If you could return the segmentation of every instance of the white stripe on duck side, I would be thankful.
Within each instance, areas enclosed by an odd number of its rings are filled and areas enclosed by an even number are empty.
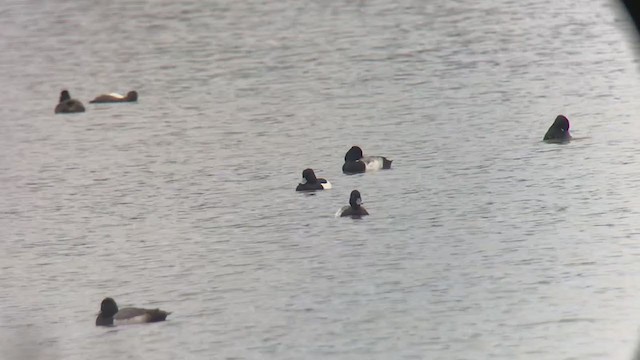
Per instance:
[[[321,181],[321,186],[322,184],[323,189],[328,190],[326,189],[330,189],[332,188],[332,184],[329,181],[325,180],[323,181]]]
[[[361,159],[362,162],[364,162],[366,167],[366,171],[378,170],[383,169],[383,157],[379,156],[366,156]]]

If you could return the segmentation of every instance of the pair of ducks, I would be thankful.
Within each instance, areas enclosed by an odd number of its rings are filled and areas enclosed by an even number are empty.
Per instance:
[[[85,111],[84,105],[78,99],[72,99],[68,91],[63,89],[60,94],[59,102],[53,111],[56,113],[76,113]],[[136,91],[129,91],[126,96],[121,95],[116,93],[104,94],[98,96],[88,103],[102,103],[125,102],[133,102],[137,101],[138,95]]]
[[[353,145],[345,155],[345,162],[342,169],[345,174],[352,174],[381,169],[390,169],[392,161],[382,156],[364,156],[361,148]],[[312,191],[328,189],[332,188],[331,183],[323,178],[317,178],[312,168],[308,168],[302,171],[303,181],[296,187],[296,191]],[[353,190],[350,195],[349,205],[340,209],[336,215],[340,217],[361,217],[369,214],[362,205],[362,200],[359,190]]]

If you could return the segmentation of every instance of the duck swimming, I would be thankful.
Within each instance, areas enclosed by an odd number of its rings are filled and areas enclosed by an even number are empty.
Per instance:
[[[353,145],[345,155],[345,162],[342,168],[343,173],[349,174],[362,173],[368,171],[383,169],[390,169],[392,161],[382,156],[364,156],[361,148]]]
[[[164,321],[170,312],[163,311],[158,309],[128,308],[119,309],[115,301],[112,298],[108,297],[101,302],[101,309],[96,319],[96,326],[105,326],[131,324],[142,323],[146,323]]]
[[[345,206],[340,209],[336,215],[340,217],[345,217],[349,216],[353,218],[360,218],[358,217],[369,215],[366,209],[362,205],[361,207],[362,201],[361,196],[359,190],[353,190],[350,195],[349,206]]]
[[[117,93],[103,94],[98,96],[89,102],[91,103],[101,103],[124,102],[134,102],[138,100],[138,95],[136,91],[129,91],[126,96]]]
[[[545,134],[543,140],[543,141],[557,143],[561,143],[570,141],[572,137],[569,132],[569,126],[570,128],[569,120],[563,115],[558,115],[553,123]]]
[[[85,111],[83,104],[78,100],[71,98],[69,93],[67,90],[63,90],[60,94],[59,102],[55,108],[53,113],[76,113]]]
[[[308,169],[303,170],[302,175],[303,181],[296,186],[296,191],[313,191],[318,190],[331,189],[332,187],[330,182],[323,178],[316,178],[314,171],[310,168],[306,168]]]

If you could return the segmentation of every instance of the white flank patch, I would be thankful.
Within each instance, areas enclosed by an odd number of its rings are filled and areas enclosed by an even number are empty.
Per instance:
[[[366,171],[377,170],[382,169],[383,167],[383,158],[378,156],[369,156],[362,158],[362,160],[366,166]]]
[[[331,189],[332,187],[331,183],[329,181],[325,181],[327,182],[321,183],[321,184],[323,188],[323,189],[327,190],[325,189]]]
[[[123,99],[126,97],[122,95],[117,93],[111,93],[107,95],[111,96],[115,98],[122,99]]]

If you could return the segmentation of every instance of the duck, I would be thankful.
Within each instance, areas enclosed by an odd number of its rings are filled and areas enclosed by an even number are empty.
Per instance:
[[[157,322],[166,320],[166,317],[172,313],[157,309],[153,309],[135,308],[131,307],[119,309],[113,298],[107,297],[102,300],[101,305],[101,309],[96,319],[96,326],[108,326],[129,324]]]
[[[88,103],[101,103],[124,102],[134,102],[138,100],[138,96],[137,91],[133,90],[128,92],[126,96],[117,93],[103,94],[98,96]]]
[[[330,189],[333,187],[330,182],[323,178],[317,178],[312,168],[308,168],[302,171],[302,175],[303,181],[296,186],[296,191],[310,191]]]
[[[382,156],[364,156],[361,148],[357,146],[352,146],[345,155],[345,162],[342,168],[343,173],[348,174],[362,173],[369,171],[383,169],[390,169],[392,161]]]
[[[363,216],[369,215],[366,209],[361,205],[362,201],[360,193],[358,190],[353,190],[350,195],[349,205],[343,207],[335,214],[339,217],[346,217],[359,218]]]
[[[76,113],[85,111],[84,105],[78,100],[71,98],[69,92],[66,90],[62,90],[60,94],[59,102],[55,108],[54,113]]]
[[[543,141],[555,143],[562,143],[570,141],[572,137],[569,132],[570,123],[568,119],[563,115],[558,115],[555,119],[553,123],[545,134],[543,140]]]

